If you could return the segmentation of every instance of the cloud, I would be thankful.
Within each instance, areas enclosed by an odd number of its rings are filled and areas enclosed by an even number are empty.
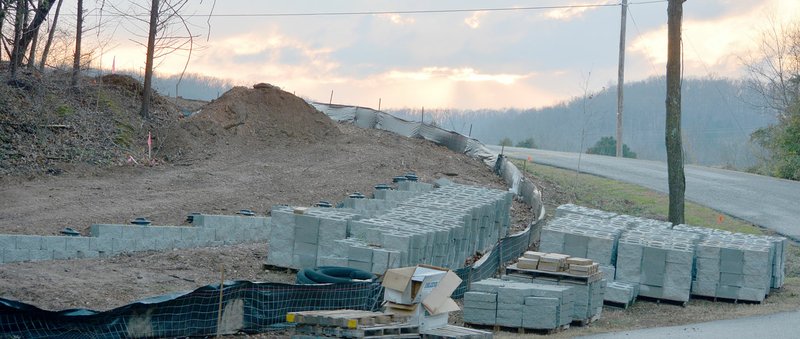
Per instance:
[[[399,14],[381,14],[378,16],[389,21],[394,24],[403,26],[404,25],[410,25],[415,23],[416,19],[412,17],[407,16],[403,16]]]
[[[484,11],[475,11],[472,15],[464,19],[464,23],[469,27],[473,29],[476,29],[480,27],[481,23],[481,18],[488,14]]]
[[[472,68],[467,67],[463,68],[433,67],[427,67],[416,71],[403,71],[393,70],[386,73],[385,77],[389,79],[405,79],[423,81],[435,79],[452,81],[453,82],[493,82],[505,85],[513,85],[518,81],[532,76],[532,74],[490,74],[482,73]]]
[[[796,13],[800,10],[800,6],[797,2],[782,0],[774,0],[755,5],[748,10],[744,10],[728,16],[707,20],[685,19],[683,23],[683,48],[684,66],[687,73],[704,74],[713,73],[726,76],[738,76],[741,70],[741,63],[740,58],[750,53],[756,46],[760,38],[758,34],[769,27],[770,23],[766,18],[778,13],[774,20],[780,23],[786,23],[796,19],[785,13]],[[667,27],[664,25],[656,29],[645,33],[635,38],[629,46],[629,51],[640,55],[647,59],[657,70],[661,71],[667,60]]]
[[[612,1],[604,0],[600,1],[580,2],[581,3],[572,2],[564,6],[582,6],[580,7],[571,7],[559,8],[546,11],[543,15],[545,18],[562,21],[567,21],[582,17],[584,13],[595,8],[590,5],[601,5],[610,4]]]

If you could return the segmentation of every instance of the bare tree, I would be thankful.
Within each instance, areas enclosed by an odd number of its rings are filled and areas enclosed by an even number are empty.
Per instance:
[[[12,51],[10,54],[10,63],[9,67],[11,78],[15,79],[18,65],[16,61],[21,59],[21,56],[17,55],[21,52],[19,48],[24,27],[25,18],[25,14],[27,11],[27,2],[24,0],[17,0],[16,8],[15,9],[16,13],[13,43]]]
[[[40,61],[39,68],[39,72],[44,72],[44,70],[48,55],[50,51],[51,46],[56,29],[61,7],[64,0],[58,0],[58,1],[51,26],[49,30],[48,37],[44,47]]]
[[[139,33],[145,29],[140,28],[135,31],[129,31],[147,43],[133,40],[147,49],[142,104],[140,114],[145,118],[149,118],[152,98],[152,76],[159,60],[170,54],[180,51],[187,52],[188,54],[182,73],[186,71],[194,48],[194,39],[199,36],[193,34],[190,26],[182,15],[189,0],[151,0],[150,6],[145,7],[134,2],[131,10],[123,11],[114,9],[121,15],[126,17],[135,24],[146,24],[146,36]],[[149,20],[144,20],[142,13],[146,9]]]
[[[150,111],[152,81],[156,34],[158,29],[159,0],[152,0],[150,12],[149,30],[148,34],[146,60],[143,95],[142,98],[142,104],[140,113],[143,118],[148,119]]]
[[[0,41],[3,43],[0,43],[0,61],[2,61],[2,48],[5,44],[5,39],[3,35],[3,26],[8,7],[8,4],[10,0],[0,0]]]
[[[53,2],[49,0],[40,1],[38,7],[34,9],[34,19],[28,24],[26,19],[28,11],[27,1],[19,0],[17,4],[17,26],[20,30],[15,30],[15,43],[12,51],[10,60],[12,77],[16,74],[16,70],[21,64],[28,47],[38,33],[39,28],[46,19]]]
[[[669,0],[668,5],[668,54],[666,75],[667,79],[666,108],[666,145],[668,172],[669,198],[669,221],[674,225],[684,223],[684,208],[685,180],[681,132],[681,39],[683,3],[686,0]]]
[[[79,83],[80,70],[81,62],[81,47],[83,31],[83,23],[84,17],[83,0],[77,0],[77,11],[76,32],[74,53],[72,73],[71,82],[71,87],[77,87]]]

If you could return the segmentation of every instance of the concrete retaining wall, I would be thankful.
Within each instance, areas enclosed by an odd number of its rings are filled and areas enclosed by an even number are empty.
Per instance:
[[[91,224],[89,237],[16,235],[0,235],[0,263],[106,257],[132,252],[225,245],[267,240],[270,234],[269,218],[214,215],[196,215],[192,226],[147,226],[112,224]]]

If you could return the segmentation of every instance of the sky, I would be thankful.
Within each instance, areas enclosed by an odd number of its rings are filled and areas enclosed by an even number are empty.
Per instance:
[[[300,96],[327,103],[333,91],[333,103],[373,107],[390,108],[416,107],[474,109],[528,108],[548,106],[590,92],[616,86],[619,49],[621,8],[617,0],[504,0],[482,1],[469,0],[405,1],[371,0],[282,1],[218,0],[209,18],[213,0],[191,0],[185,11],[199,47],[193,53],[186,71],[232,80],[236,84],[247,86],[264,81]],[[684,3],[684,77],[740,77],[743,73],[741,60],[753,52],[761,32],[775,23],[786,23],[800,17],[800,0],[689,0]],[[667,25],[667,1],[629,0],[627,21],[625,79],[630,82],[664,74],[666,65]],[[138,70],[144,66],[144,49],[133,41],[141,28],[132,22],[124,22],[105,33],[113,32],[112,42],[102,52],[102,65],[107,68]],[[157,72],[169,75],[184,69],[186,54],[176,52],[160,60]]]

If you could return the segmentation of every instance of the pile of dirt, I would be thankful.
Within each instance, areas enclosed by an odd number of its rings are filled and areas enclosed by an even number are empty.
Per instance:
[[[318,111],[299,97],[268,84],[256,84],[254,88],[234,87],[216,100],[201,108],[199,112],[163,131],[165,139],[159,148],[160,154],[169,160],[183,159],[187,156],[196,158],[198,154],[219,153],[233,149],[269,147],[288,142],[315,143],[337,137],[341,134],[333,121],[324,114]]]

